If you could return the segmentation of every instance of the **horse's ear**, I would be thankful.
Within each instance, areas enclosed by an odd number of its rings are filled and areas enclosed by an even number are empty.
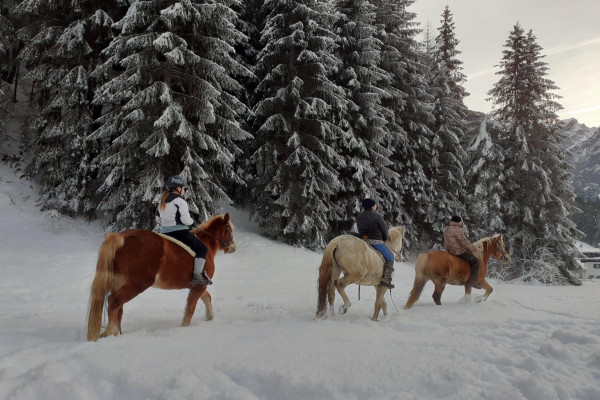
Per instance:
[[[216,215],[213,211],[211,217],[215,217]]]
[[[230,219],[229,213],[226,213],[224,217],[224,221],[227,225],[229,223]]]

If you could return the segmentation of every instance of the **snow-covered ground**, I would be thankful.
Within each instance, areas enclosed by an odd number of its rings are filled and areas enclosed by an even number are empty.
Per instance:
[[[419,303],[409,310],[401,309],[413,282],[413,264],[396,263],[394,307],[387,296],[391,314],[379,322],[370,321],[374,298],[373,288],[363,287],[359,302],[355,285],[348,290],[353,304],[347,314],[314,321],[319,253],[280,244],[261,237],[244,212],[232,210],[238,252],[230,255],[219,254],[212,292],[215,320],[205,321],[201,303],[189,328],[180,327],[187,291],[148,290],[124,306],[123,335],[86,343],[86,315],[88,294],[103,233],[100,224],[61,218],[36,210],[34,189],[5,166],[0,164],[0,400],[185,399],[490,399],[505,400],[600,399],[600,284],[588,281],[581,287],[550,287],[492,282],[495,290],[486,303],[462,302],[463,288],[448,286],[442,298],[443,306],[435,306],[431,298],[433,287],[429,282]]]

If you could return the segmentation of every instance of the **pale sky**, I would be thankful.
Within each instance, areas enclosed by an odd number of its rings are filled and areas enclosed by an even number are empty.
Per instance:
[[[600,127],[600,0],[417,0],[408,10],[418,14],[415,19],[423,30],[429,20],[436,36],[445,5],[449,6],[454,18],[456,37],[459,41],[458,50],[462,52],[458,57],[463,63],[463,72],[467,77],[465,88],[471,94],[464,100],[467,106],[475,111],[490,112],[492,103],[486,100],[488,92],[499,79],[495,73],[502,56],[503,46],[515,24],[519,22],[525,32],[533,30],[549,68],[547,77],[560,88],[554,93],[563,97],[559,102],[565,108],[558,113],[561,118],[574,118],[590,127]]]

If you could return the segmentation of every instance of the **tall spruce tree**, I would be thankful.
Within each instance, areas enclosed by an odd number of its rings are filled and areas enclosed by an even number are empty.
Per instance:
[[[468,95],[462,85],[467,80],[462,71],[461,62],[458,58],[460,52],[457,48],[459,41],[455,38],[453,17],[447,5],[442,14],[441,25],[438,29],[438,34],[435,39],[435,48],[432,55],[432,61],[429,73],[429,83],[434,99],[434,105],[433,114],[435,121],[432,129],[435,136],[433,144],[438,154],[438,164],[433,172],[432,178],[436,191],[434,206],[437,216],[433,223],[434,231],[440,233],[445,227],[450,216],[455,214],[464,215],[465,205],[474,201],[466,192],[465,172],[463,168],[467,160],[467,155],[460,144],[465,130],[467,109],[462,100]]]
[[[10,95],[7,81],[9,73],[9,57],[16,38],[14,28],[8,18],[0,14],[0,138],[3,132],[5,117],[10,107]]]
[[[111,215],[110,228],[118,230],[131,227],[152,228],[155,208],[152,204],[161,192],[165,176],[180,174],[191,188],[188,192],[191,213],[201,220],[230,200],[225,188],[234,182],[243,183],[232,167],[232,161],[240,151],[236,143],[250,137],[238,121],[249,111],[238,98],[243,90],[236,78],[252,74],[234,59],[234,46],[247,38],[237,30],[235,22],[237,15],[230,7],[233,1],[154,0],[132,3],[126,15],[115,26],[121,31],[105,51],[107,61],[95,71],[95,77],[109,76],[115,71],[119,72],[98,90],[93,103],[104,106],[105,113],[98,121],[103,124],[88,139],[101,141],[106,147],[96,160],[100,163],[103,182],[99,190],[103,197],[98,208]]]
[[[493,115],[502,125],[497,143],[502,147],[505,160],[505,179],[502,216],[506,231],[506,239],[515,265],[521,266],[525,275],[549,283],[578,283],[567,270],[577,268],[573,238],[580,234],[568,217],[575,211],[573,191],[568,182],[569,174],[564,151],[559,145],[561,138],[559,131],[561,125],[556,113],[561,107],[552,91],[558,87],[547,77],[547,65],[542,59],[541,48],[531,30],[527,35],[520,25],[516,23],[505,44],[499,72],[500,78],[489,93],[495,105]]]
[[[233,9],[240,15],[238,20],[241,32],[247,36],[248,40],[241,43],[236,47],[236,54],[241,63],[251,70],[254,70],[257,62],[257,57],[261,47],[260,40],[266,17],[266,8],[262,6],[265,0],[246,0],[237,4]],[[245,182],[252,182],[253,178],[252,169],[252,163],[250,158],[257,148],[255,140],[247,140],[240,143],[239,145],[243,152],[242,156],[236,157],[234,164],[235,168]],[[237,206],[246,207],[252,203],[252,187],[246,184],[244,185],[237,184],[233,186],[231,191],[232,199]],[[243,102],[250,108],[252,108],[253,97],[258,83],[257,76],[253,75],[241,81],[244,88],[243,93]],[[253,116],[251,116],[244,121],[244,125],[250,133],[252,130]]]
[[[343,158],[336,154],[333,144],[343,132],[333,123],[333,116],[345,109],[344,92],[328,79],[339,62],[333,55],[335,37],[329,28],[334,18],[327,3],[313,0],[290,1],[269,0],[264,5],[267,16],[261,39],[262,49],[258,55],[255,73],[259,80],[255,95],[255,108],[254,135],[257,148],[252,157],[255,178],[251,183],[253,190],[253,213],[261,228],[271,236],[278,236],[288,243],[310,247],[323,247],[330,227],[328,222],[340,219],[338,209],[332,198],[342,189],[336,171],[345,164]]]
[[[339,17],[334,26],[339,37],[337,53],[342,63],[335,77],[336,83],[344,89],[349,105],[337,118],[339,126],[347,133],[338,140],[338,151],[344,157],[346,164],[340,172],[340,181],[343,188],[335,199],[343,209],[343,217],[333,228],[338,232],[350,229],[354,223],[361,199],[367,196],[375,198],[379,201],[385,218],[391,220],[391,205],[395,192],[390,182],[399,180],[397,174],[390,169],[392,151],[389,146],[392,141],[388,123],[394,116],[393,111],[382,104],[383,99],[391,99],[392,95],[389,91],[392,79],[391,74],[380,67],[382,60],[382,41],[377,37],[376,16],[377,7],[368,0],[338,0],[334,2]]]
[[[471,233],[480,238],[507,231],[502,218],[502,208],[506,178],[504,174],[504,157],[502,153],[503,149],[491,137],[498,137],[498,129],[495,122],[485,119],[480,122],[479,133],[468,149],[471,161],[466,174],[468,184],[467,188],[470,195],[469,204],[467,208],[471,227]]]
[[[97,83],[89,79],[89,71],[96,67],[101,51],[112,38],[111,27],[113,20],[101,7],[106,7],[112,12],[118,12],[120,1],[80,0],[69,2],[60,2],[45,0],[27,0],[20,3],[15,10],[26,23],[20,34],[25,37],[31,36],[18,58],[29,72],[25,76],[37,89],[34,100],[40,109],[27,136],[29,144],[33,150],[33,158],[28,170],[41,182],[42,207],[54,209],[71,214],[83,213],[88,215],[93,214],[95,206],[91,200],[92,193],[88,189],[89,182],[95,173],[95,168],[91,161],[97,150],[93,143],[86,142],[85,138],[91,131],[95,114],[90,102]]]
[[[404,224],[410,234],[407,243],[426,240],[432,236],[432,207],[434,188],[425,168],[432,168],[437,162],[436,149],[431,145],[434,137],[430,127],[433,123],[432,107],[433,99],[429,92],[426,76],[427,72],[426,66],[423,62],[415,37],[419,32],[414,21],[415,14],[406,10],[414,1],[375,0],[375,23],[377,30],[375,36],[381,43],[379,66],[391,80],[385,80],[385,96],[381,96],[381,104],[388,112],[384,114],[387,122],[385,128],[389,134],[383,142],[383,146],[390,150],[388,158],[391,163],[388,168],[391,172],[381,176],[387,179],[388,189],[381,193],[387,218],[394,223]]]

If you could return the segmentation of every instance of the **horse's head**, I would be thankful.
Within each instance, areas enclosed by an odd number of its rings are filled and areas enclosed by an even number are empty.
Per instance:
[[[403,239],[405,232],[405,228],[403,225],[398,227],[394,227],[389,230],[388,246],[394,253],[394,257],[396,262],[402,262],[402,253],[401,255],[403,244]]]
[[[498,235],[498,236],[493,237],[493,241],[495,244],[495,249],[492,255],[495,258],[503,262],[507,262],[511,260],[511,259],[505,248],[502,235]]]
[[[220,247],[219,249],[224,251],[226,253],[232,253],[236,251],[236,244],[233,237],[234,227],[230,220],[229,214],[228,213],[224,215],[213,215],[211,219],[192,230],[192,233],[199,235],[205,235],[215,240],[219,243]]]

